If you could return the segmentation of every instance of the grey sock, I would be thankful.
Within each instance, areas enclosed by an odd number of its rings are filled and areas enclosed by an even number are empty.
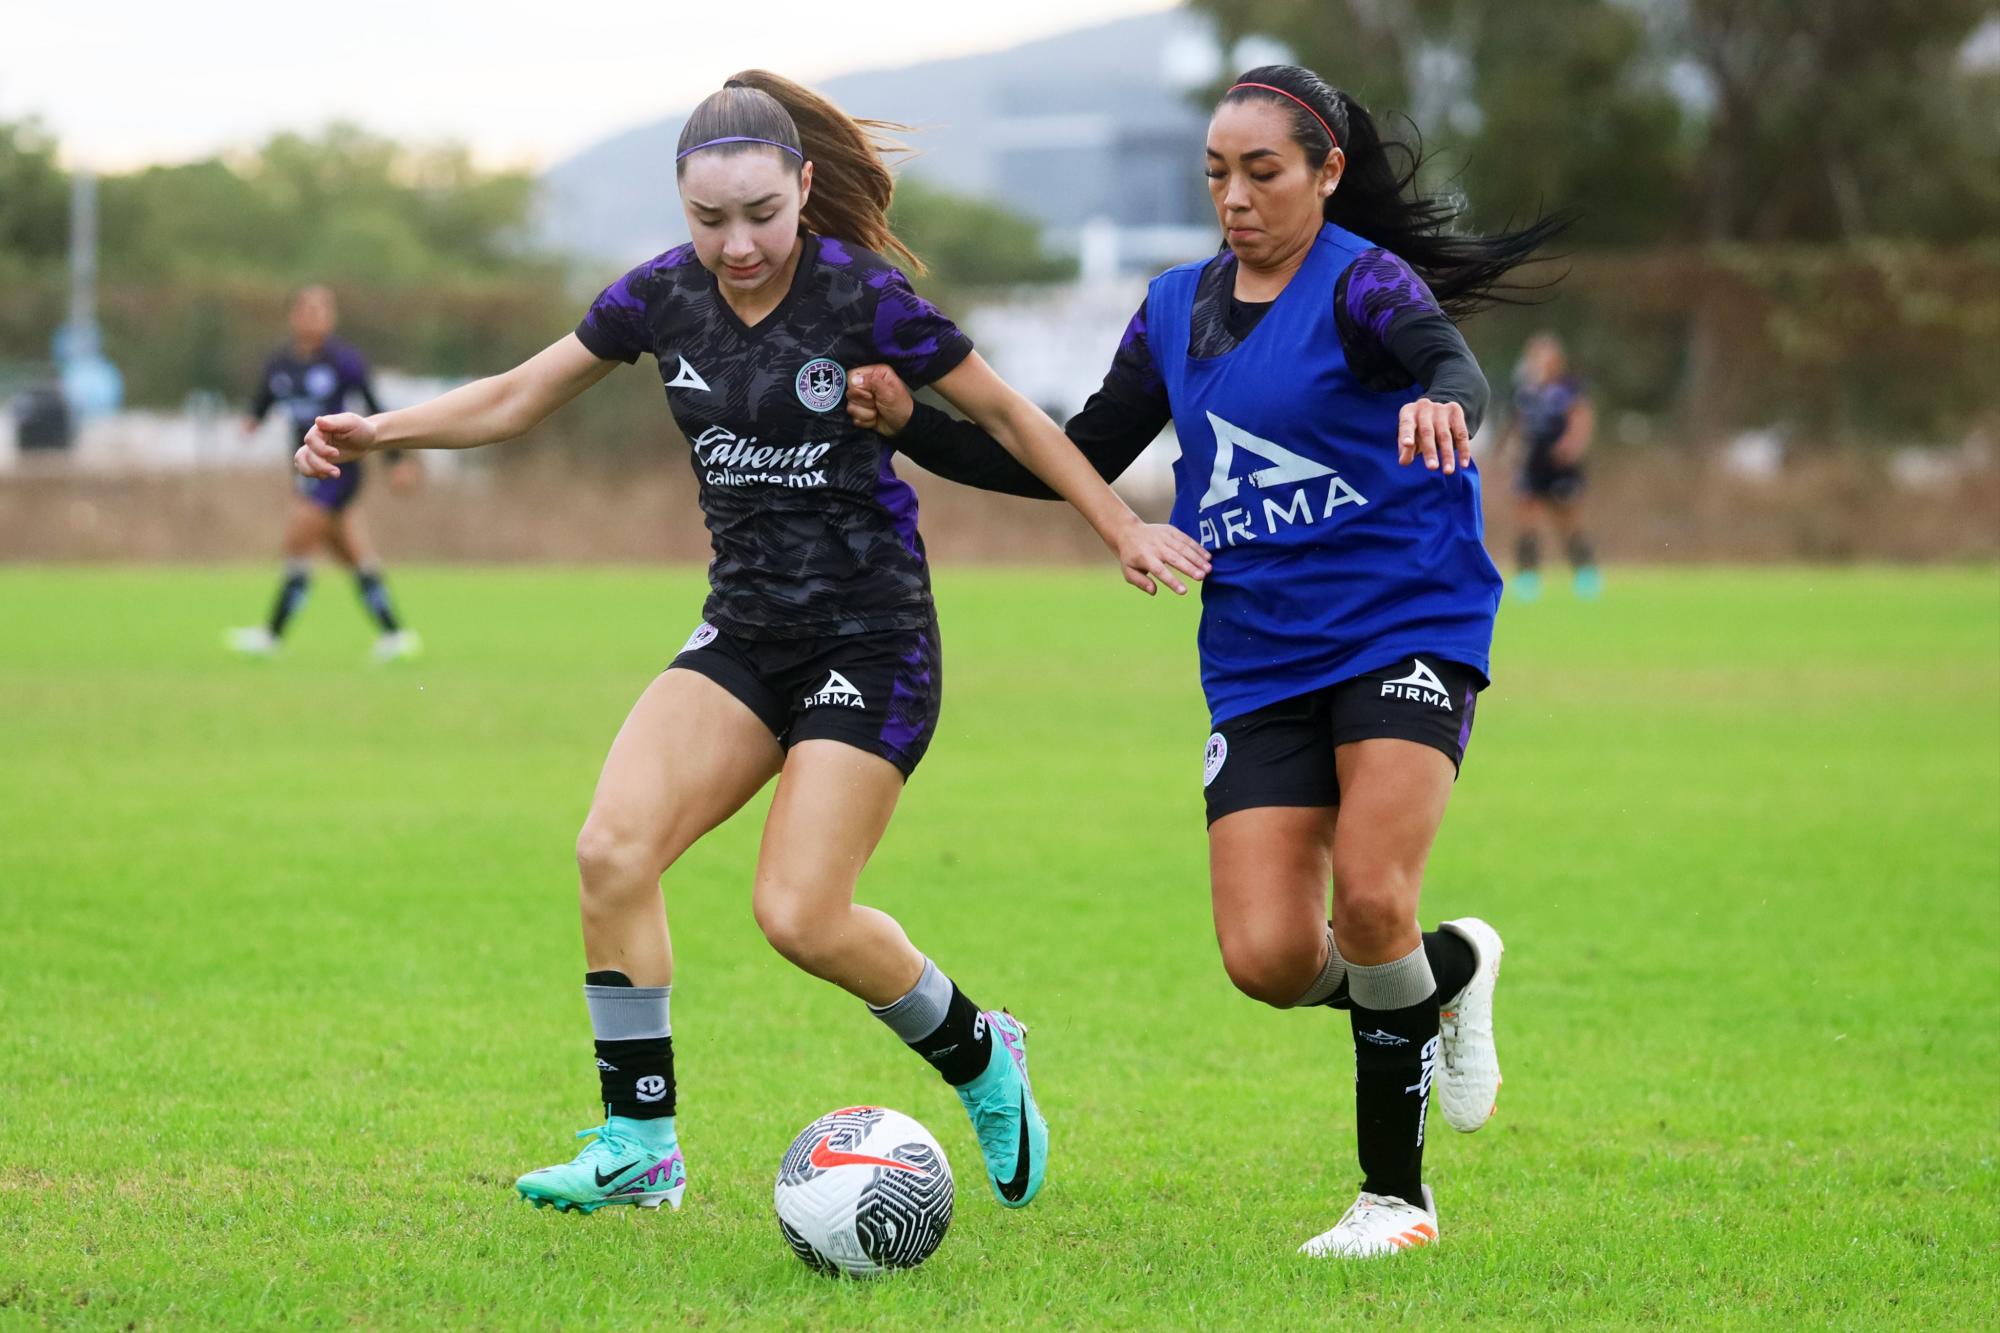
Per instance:
[[[1303,1007],[1320,1005],[1333,996],[1347,975],[1348,966],[1338,949],[1331,927],[1326,928],[1327,957],[1323,969],[1311,986],[1288,1007]]]
[[[1372,966],[1348,963],[1347,974],[1351,1001],[1358,1008],[1388,1011],[1414,1007],[1436,994],[1436,981],[1424,949],[1421,944],[1406,956],[1388,963]]]
[[[671,986],[659,987],[610,986],[586,984],[583,988],[595,1039],[601,1041],[622,1041],[666,1038],[672,1035],[669,1006]]]
[[[931,1035],[943,1024],[952,999],[953,987],[951,981],[926,958],[922,973],[910,991],[889,1005],[881,1007],[870,1005],[870,1012],[883,1021],[904,1043],[915,1043]]]

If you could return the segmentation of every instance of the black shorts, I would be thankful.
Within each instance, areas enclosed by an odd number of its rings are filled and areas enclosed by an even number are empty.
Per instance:
[[[922,629],[786,640],[754,640],[703,623],[670,666],[700,673],[717,683],[754,712],[786,749],[803,740],[832,739],[881,756],[909,777],[935,734],[941,703],[941,665],[935,617]]]
[[[1416,741],[1442,751],[1458,766],[1469,743],[1477,695],[1487,682],[1476,669],[1433,656],[1423,655],[1257,709],[1223,723],[1209,736],[1203,770],[1208,823],[1240,810],[1267,806],[1304,807],[1338,806],[1340,797],[1334,754],[1338,746],[1365,739],[1392,738]]]
[[[1519,492],[1533,498],[1565,503],[1575,500],[1584,490],[1585,474],[1582,465],[1560,465],[1544,460],[1531,459],[1521,472],[1517,484]]]

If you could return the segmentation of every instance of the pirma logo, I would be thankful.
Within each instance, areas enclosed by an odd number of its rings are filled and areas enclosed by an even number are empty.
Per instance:
[[[690,635],[681,652],[690,652],[703,648],[716,639],[719,632],[714,625],[704,622]]]
[[[800,401],[813,412],[826,412],[839,403],[844,393],[846,378],[844,370],[839,363],[829,358],[821,357],[809,361],[800,369],[795,380],[795,390]]]
[[[684,356],[680,356],[678,370],[674,377],[666,382],[666,387],[690,389],[706,392],[711,388],[695,370]]]
[[[1381,683],[1380,698],[1403,698],[1425,703],[1452,711],[1449,695],[1433,670],[1419,659],[1412,657],[1413,670],[1406,676]]]
[[[865,709],[865,701],[861,693],[846,678],[836,671],[830,671],[828,680],[817,692],[804,698],[803,706],[809,707],[825,705],[833,705]]]
[[[1212,784],[1226,762],[1228,754],[1228,747],[1226,739],[1220,732],[1211,734],[1206,746],[1204,759],[1203,782],[1204,789]]]

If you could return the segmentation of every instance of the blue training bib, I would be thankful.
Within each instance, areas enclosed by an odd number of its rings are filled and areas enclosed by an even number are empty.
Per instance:
[[[1199,643],[1204,688],[1215,724],[1421,653],[1461,662],[1486,675],[1502,580],[1484,548],[1478,473],[1471,467],[1449,476],[1396,462],[1398,411],[1423,394],[1423,386],[1380,393],[1363,388],[1347,365],[1336,320],[1334,294],[1339,275],[1371,244],[1335,225],[1324,225],[1302,267],[1245,341],[1219,357],[1191,357],[1192,306],[1204,262],[1176,267],[1153,281],[1146,306],[1150,345],[1170,398],[1179,444],[1173,524],[1201,542],[1215,557],[1205,585]]]

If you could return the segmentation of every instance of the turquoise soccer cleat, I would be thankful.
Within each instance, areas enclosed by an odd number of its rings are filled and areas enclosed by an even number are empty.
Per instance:
[[[577,1137],[595,1137],[572,1161],[535,1170],[516,1180],[517,1193],[536,1206],[588,1214],[609,1205],[626,1205],[657,1209],[663,1202],[678,1210],[686,1187],[686,1173],[671,1119],[640,1121],[609,1115],[605,1124],[578,1132]]]
[[[980,1016],[994,1037],[988,1069],[956,1090],[969,1115],[983,1155],[990,1185],[1003,1207],[1018,1208],[1032,1201],[1047,1178],[1048,1126],[1036,1103],[1028,1080],[1024,1025],[1004,1010],[985,1012]]]
[[[1602,595],[1603,589],[1602,575],[1596,566],[1584,566],[1575,571],[1573,577],[1573,592],[1578,599],[1586,601],[1595,601]]]
[[[1522,603],[1532,603],[1538,600],[1541,592],[1541,575],[1535,571],[1519,571],[1507,585],[1507,591],[1511,593],[1516,601]]]

